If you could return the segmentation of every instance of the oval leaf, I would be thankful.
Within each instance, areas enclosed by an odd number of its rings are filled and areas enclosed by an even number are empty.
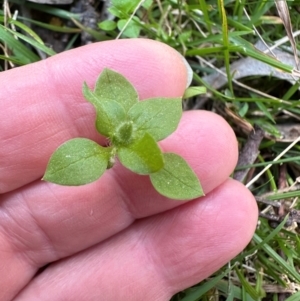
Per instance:
[[[83,185],[95,181],[103,174],[107,167],[110,153],[110,148],[106,148],[102,147],[93,141],[85,138],[75,138],[64,143],[54,152],[49,161],[43,180],[62,185],[74,186]]]
[[[83,94],[86,99],[93,104],[96,110],[96,128],[99,133],[107,137],[108,137],[114,132],[118,125],[126,119],[126,114],[124,108],[120,104],[113,100],[101,99],[92,91],[89,88],[85,82],[83,88]]]
[[[148,133],[157,141],[161,140],[165,138],[175,131],[179,123],[180,119],[182,115],[182,103],[181,98],[151,98],[138,103],[132,107],[128,113],[129,118],[134,122],[136,131],[140,132],[140,134]]]
[[[195,173],[183,158],[176,154],[170,153],[164,153],[164,159],[165,163],[163,168],[155,173],[150,174],[150,178],[153,185],[156,190],[161,194],[169,198],[179,200],[188,200],[196,198],[204,195],[201,185]]]
[[[188,87],[185,91],[183,97],[185,99],[193,97],[201,94],[205,94],[207,91],[205,87],[201,87],[193,86],[192,87]]]
[[[161,169],[164,165],[163,156],[161,151],[155,140],[150,135],[146,133],[142,138],[126,147],[121,147],[117,150],[117,154],[120,161],[125,167],[136,173],[145,175],[155,172]]]
[[[117,22],[118,29],[121,31],[122,31],[122,35],[125,37],[132,38],[138,38],[140,34],[140,32],[142,28],[139,24],[140,22],[139,18],[135,17],[133,17],[133,18],[129,20],[127,19],[122,19]]]
[[[126,78],[120,74],[112,70],[105,68],[102,72],[97,80],[94,92],[97,98],[101,100],[105,100],[109,102],[114,101],[118,103],[123,107],[126,112],[134,105],[138,102],[138,96],[137,92],[130,82]]]
[[[124,13],[129,13],[133,11],[135,7],[139,5],[140,0],[111,0],[111,4]]]
[[[116,22],[112,20],[104,20],[106,21],[101,21],[103,22],[98,23],[98,27],[103,30],[106,31],[110,31],[114,30],[117,26]]]

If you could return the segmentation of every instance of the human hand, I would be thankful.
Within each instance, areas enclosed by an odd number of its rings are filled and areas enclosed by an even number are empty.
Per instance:
[[[257,210],[253,196],[243,185],[228,178],[237,163],[237,143],[233,132],[226,122],[216,114],[204,111],[185,111],[177,131],[160,143],[162,150],[175,152],[187,160],[200,179],[206,196],[189,202],[174,201],[161,196],[152,188],[149,178],[136,175],[117,164],[94,183],[78,187],[66,187],[40,181],[52,152],[63,142],[73,137],[86,137],[104,145],[106,140],[98,135],[94,127],[95,112],[91,104],[84,100],[81,89],[84,80],[91,87],[104,66],[116,70],[128,78],[137,89],[141,99],[152,97],[177,97],[182,95],[186,87],[187,73],[184,63],[174,50],[158,42],[139,39],[97,43],[60,54],[44,61],[0,73],[0,297],[1,301],[118,300],[167,300],[175,293],[204,279],[222,266],[242,250],[250,240],[256,226]],[[42,272],[38,270],[48,264]]]

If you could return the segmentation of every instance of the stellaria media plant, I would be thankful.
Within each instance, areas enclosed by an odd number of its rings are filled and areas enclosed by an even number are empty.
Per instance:
[[[108,147],[104,147],[89,139],[83,138],[74,138],[61,145],[52,155],[49,161],[43,180],[62,185],[73,186],[85,185],[99,179],[106,170],[113,167],[116,158],[128,169],[140,175],[145,175],[149,176],[153,186],[160,194],[173,199],[182,200],[188,200],[204,195],[201,185],[195,173],[183,158],[174,153],[162,153],[157,141],[162,140],[176,130],[182,115],[182,98],[151,98],[140,102],[137,92],[130,82],[122,75],[112,70],[106,68],[101,73],[96,83],[94,92],[84,82],[83,86],[83,96],[94,105],[96,112],[96,128],[98,132],[109,139]]]

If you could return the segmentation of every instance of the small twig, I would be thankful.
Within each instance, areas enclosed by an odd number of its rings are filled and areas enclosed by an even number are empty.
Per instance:
[[[264,136],[264,131],[259,127],[255,125],[253,130],[250,134],[247,140],[247,141],[239,155],[239,157],[237,167],[247,165],[253,164],[255,161],[259,153],[259,146]],[[235,172],[233,178],[241,182],[244,180],[249,171],[249,167],[248,169],[240,170]]]
[[[271,201],[265,198],[266,197],[259,196],[255,196],[255,198],[257,202],[265,204],[276,208],[280,208],[281,204],[280,202]]]

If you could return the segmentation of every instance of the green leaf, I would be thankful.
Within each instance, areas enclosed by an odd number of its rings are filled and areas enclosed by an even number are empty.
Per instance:
[[[140,34],[141,29],[142,29],[140,25],[136,22],[140,22],[140,21],[137,17],[133,17],[129,22],[128,19],[122,19],[117,22],[117,25],[119,30],[122,31],[124,27],[126,27],[125,28],[122,34],[124,37],[133,38],[138,38]]]
[[[106,137],[110,137],[115,131],[119,124],[120,124],[126,120],[126,116],[124,108],[120,104],[113,100],[102,99],[96,96],[95,93],[90,90],[86,83],[84,83],[83,88],[83,94],[86,99],[93,104],[96,110],[96,127],[98,132]]]
[[[263,113],[272,123],[276,124],[276,123],[272,115],[269,111],[265,104],[263,102],[256,100],[255,99],[255,103],[258,107]]]
[[[152,4],[153,4],[153,0],[145,0],[142,5],[144,8],[148,10],[148,8],[149,10]]]
[[[129,109],[138,102],[138,95],[136,90],[126,78],[120,74],[116,72],[109,69],[105,68],[102,72],[97,80],[95,89],[94,93],[98,99],[103,100],[110,101],[114,101],[120,104],[124,109],[127,113]]]
[[[128,13],[133,12],[133,11],[138,4],[139,4],[140,0],[111,0],[111,4],[115,7],[121,11],[125,13]]]
[[[191,87],[190,87],[185,90],[183,97],[185,99],[193,97],[201,94],[205,94],[206,92],[206,88],[204,87],[196,87],[198,86],[194,87],[195,86]]]
[[[111,20],[105,20],[105,21],[98,23],[98,27],[103,30],[106,31],[112,31],[112,30],[116,29],[117,25],[115,21]]]
[[[182,103],[181,98],[151,98],[138,103],[132,107],[128,113],[129,118],[133,121],[136,131],[142,135],[147,132],[157,141],[161,140],[165,138],[175,131],[179,123],[180,119],[182,115]]]
[[[29,2],[25,4],[27,8],[28,8],[32,9],[36,11],[41,11],[47,13],[45,14],[56,16],[63,19],[69,20],[73,19],[77,20],[81,20],[82,18],[82,13],[71,13],[69,9],[68,10],[66,6],[66,9],[59,8],[53,5],[44,4]]]
[[[196,198],[204,195],[202,188],[198,179],[194,172],[184,159],[177,155],[173,153],[163,153],[165,163],[163,168],[157,172],[150,174],[150,178],[153,185],[158,192],[163,195],[169,198],[179,200],[188,200]]]
[[[129,16],[126,14],[128,13],[125,13],[121,11],[117,8],[113,6],[112,6],[108,8],[108,12],[114,16],[121,19],[122,18]]]
[[[164,163],[163,156],[161,151],[155,140],[150,135],[146,133],[142,138],[126,147],[121,147],[117,150],[117,154],[120,161],[125,167],[136,173],[145,175],[155,172],[159,170],[163,167]]]
[[[13,19],[9,19],[9,24],[13,24],[21,29],[33,38],[39,43],[44,45],[44,43],[40,37],[29,27],[24,24],[23,23]]]
[[[239,110],[238,113],[241,117],[245,117],[245,116],[247,113],[249,108],[249,104],[248,103],[244,103]]]
[[[29,23],[37,25],[40,27],[48,29],[53,31],[67,33],[80,33],[82,29],[70,27],[65,26],[61,26],[48,23],[41,22],[20,16],[18,16],[18,19],[25,21]]]
[[[107,167],[110,155],[110,148],[106,148],[102,147],[93,141],[85,138],[76,138],[68,141],[61,145],[52,155],[49,161],[43,180],[62,185],[74,186],[83,185],[95,181],[103,174]]]
[[[38,56],[19,40],[15,39],[14,35],[7,31],[5,27],[0,24],[0,41],[7,44],[7,47],[12,51],[14,55],[14,59],[18,61],[23,65],[38,61],[39,61],[40,58]]]
[[[29,44],[30,45],[44,52],[50,56],[55,55],[56,53],[55,51],[50,48],[46,46],[42,43],[36,41],[36,39],[33,39],[27,36],[17,32],[8,28],[5,28],[5,30],[11,33],[14,37],[14,38],[18,37],[18,38],[23,40]],[[0,26],[2,26],[1,24]]]

